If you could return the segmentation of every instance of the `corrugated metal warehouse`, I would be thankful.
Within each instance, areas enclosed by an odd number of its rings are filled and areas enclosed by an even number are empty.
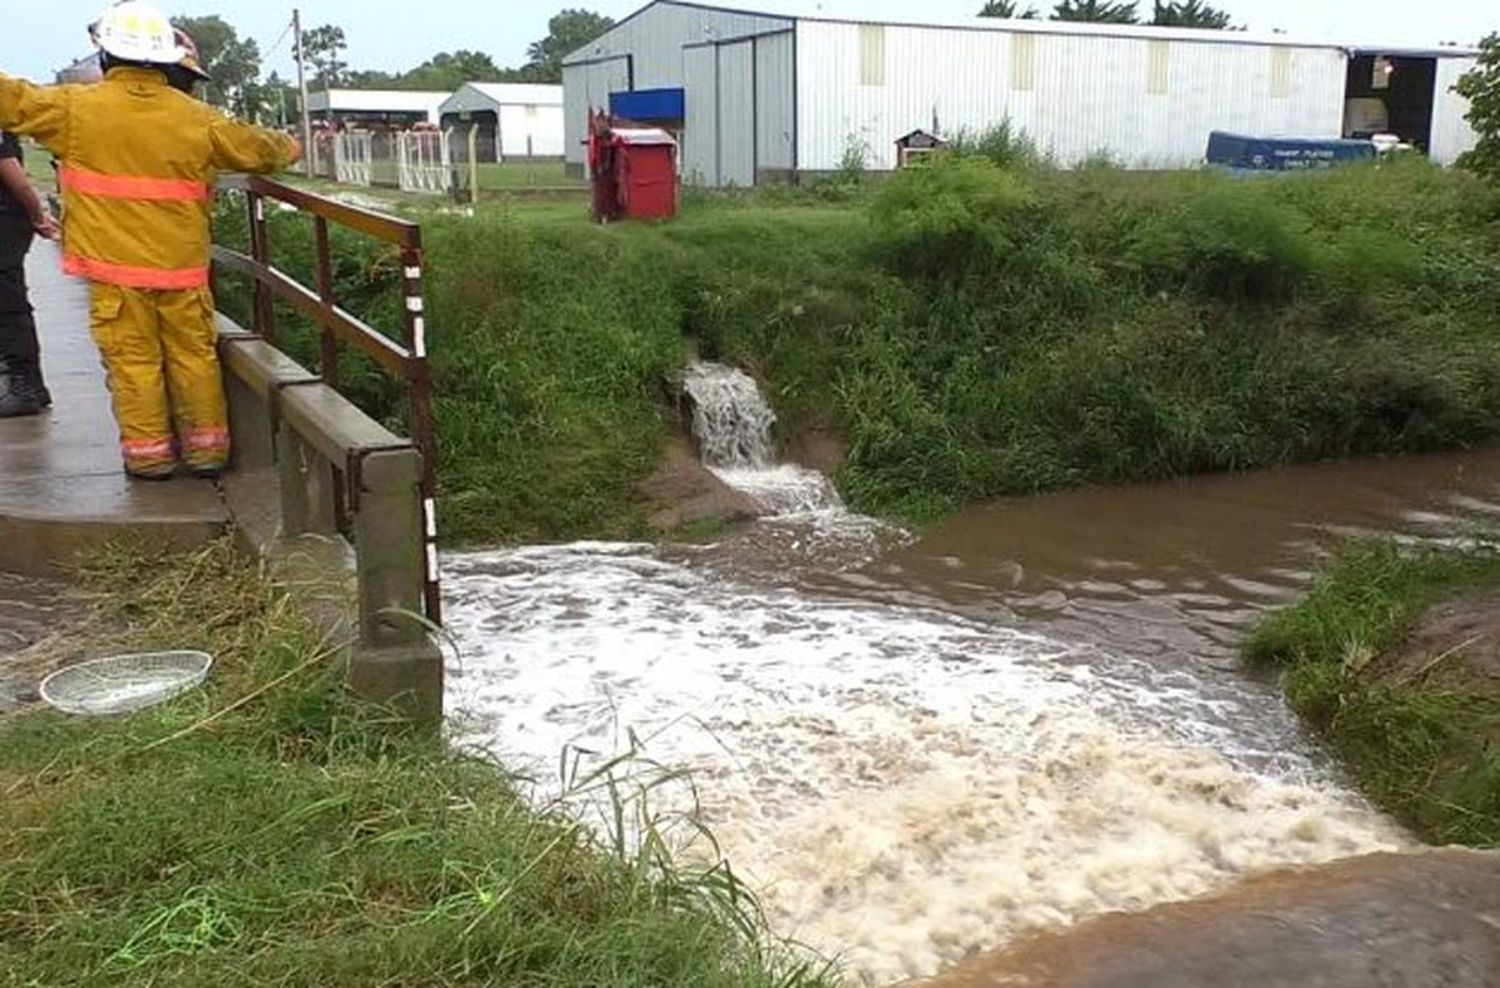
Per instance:
[[[1475,140],[1464,118],[1467,102],[1450,91],[1457,78],[1475,63],[1468,49],[1349,46],[1218,31],[978,18],[928,23],[871,20],[870,3],[853,6],[845,17],[829,11],[835,3],[763,1],[755,11],[676,0],[656,0],[564,60],[566,152],[571,169],[582,172],[588,111],[594,107],[666,127],[681,135],[684,180],[704,185],[741,186],[836,170],[851,149],[862,152],[869,168],[895,168],[897,139],[915,130],[976,131],[1008,119],[1064,166],[1103,153],[1134,168],[1189,167],[1201,162],[1210,130],[1228,130],[1267,136],[1341,137],[1367,129],[1394,133],[1449,164]]]
[[[468,83],[441,104],[439,110],[443,127],[462,127],[473,121],[480,128],[481,161],[497,161],[519,158],[562,158],[564,152],[563,119],[563,88],[553,85]]]
[[[350,126],[386,125],[392,127],[404,127],[419,123],[437,124],[438,108],[449,95],[443,92],[421,91],[367,90],[333,89],[329,90],[315,90],[309,95],[308,108],[314,119],[336,120]]]

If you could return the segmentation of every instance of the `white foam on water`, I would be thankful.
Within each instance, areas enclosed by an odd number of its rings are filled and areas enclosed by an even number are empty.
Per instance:
[[[706,564],[670,561],[648,546],[584,544],[452,557],[444,574],[450,628],[461,647],[447,681],[457,741],[481,746],[542,780],[556,779],[560,753],[571,746],[606,756],[622,748],[627,729],[645,738],[655,762],[692,768],[703,811],[735,868],[759,889],[776,931],[843,958],[853,984],[873,985],[922,974],[1035,929],[1115,909],[1140,908],[1224,887],[1249,871],[1405,846],[1404,835],[1344,790],[1302,742],[1294,720],[1268,689],[1219,672],[1173,672],[934,610],[820,597],[732,576]],[[536,798],[554,796],[558,785],[542,785]]]
[[[710,467],[711,471],[728,485],[750,495],[769,513],[776,516],[797,515],[832,515],[844,513],[843,502],[832,482],[824,475],[817,471],[792,464],[782,464],[774,467],[756,468],[736,468]]]

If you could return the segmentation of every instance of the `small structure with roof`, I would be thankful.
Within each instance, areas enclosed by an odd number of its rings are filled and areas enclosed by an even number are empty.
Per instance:
[[[477,150],[481,163],[518,159],[563,159],[563,87],[556,85],[468,83],[440,104],[439,115],[443,129],[478,127]]]
[[[897,154],[897,167],[904,168],[925,156],[946,146],[947,142],[937,135],[918,128],[906,134],[896,140]]]
[[[426,123],[436,124],[439,120],[439,109],[450,94],[445,92],[382,90],[333,89],[329,90],[313,90],[309,95],[308,104],[312,121],[330,123],[339,128],[353,128],[375,130],[404,130],[416,125]]]

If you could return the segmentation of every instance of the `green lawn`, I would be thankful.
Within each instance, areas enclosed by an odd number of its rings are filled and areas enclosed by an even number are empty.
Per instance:
[[[481,164],[480,169],[480,187],[482,191],[493,192],[529,189],[582,189],[588,187],[586,182],[568,177],[563,162],[541,162],[513,161],[495,164]],[[372,163],[372,178],[375,186],[394,187],[398,184],[398,166],[395,161],[383,160]]]
[[[54,191],[56,187],[55,174],[51,165],[51,154],[28,140],[23,142],[26,172],[36,186],[44,192]]]
[[[563,162],[537,162],[515,161],[496,164],[480,165],[480,189],[499,191],[526,188],[585,188],[586,182],[568,177]]]

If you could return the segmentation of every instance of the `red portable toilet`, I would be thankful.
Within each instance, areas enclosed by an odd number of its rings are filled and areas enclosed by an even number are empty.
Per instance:
[[[650,220],[671,218],[677,214],[676,141],[666,131],[656,128],[618,127],[606,113],[591,115],[590,138],[590,157],[594,186],[594,218],[600,222],[609,222],[620,218]]]

